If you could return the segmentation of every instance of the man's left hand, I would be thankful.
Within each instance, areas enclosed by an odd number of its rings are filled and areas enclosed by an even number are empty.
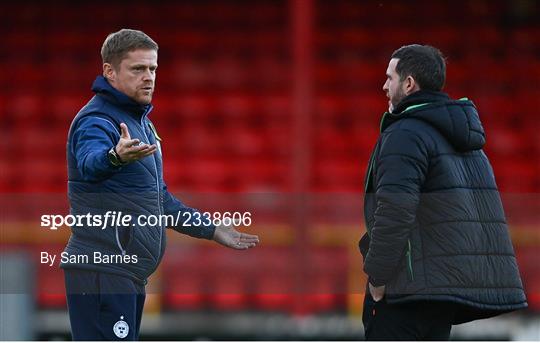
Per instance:
[[[220,244],[233,249],[242,250],[248,249],[256,246],[259,242],[259,237],[256,235],[248,234],[240,232],[231,226],[220,225],[216,227],[214,235],[212,239]]]
[[[383,299],[385,292],[385,285],[384,285],[377,287],[373,286],[370,282],[369,284],[369,290],[371,295],[375,302],[377,302]]]

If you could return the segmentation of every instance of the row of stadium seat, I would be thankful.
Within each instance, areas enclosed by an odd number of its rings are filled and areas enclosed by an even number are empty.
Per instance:
[[[347,278],[350,261],[343,249],[319,248],[312,250],[308,256],[310,264],[307,268],[301,265],[301,258],[291,249],[265,249],[252,253],[249,259],[241,258],[224,250],[211,248],[179,249],[170,246],[159,273],[151,279],[148,294],[159,294],[162,311],[184,311],[205,309],[219,311],[253,310],[258,311],[272,311],[298,314],[347,311],[347,296],[361,291],[362,281],[358,279],[352,283]],[[62,270],[43,264],[36,267],[37,279],[34,287],[39,308],[65,308],[66,304]],[[523,248],[516,253],[521,270],[527,270],[523,279],[528,295],[529,307],[534,310],[540,308],[540,281],[536,259],[536,251],[532,248]],[[50,245],[34,251],[34,255],[44,250],[50,253],[60,253],[63,247],[58,245]]]
[[[308,256],[301,256],[291,248],[262,248],[250,254],[250,258],[244,258],[233,252],[218,248],[201,247],[197,248],[183,247],[176,248],[170,245],[159,273],[151,279],[148,289],[149,294],[160,294],[163,310],[170,310],[257,310],[302,313],[333,312],[346,310],[346,295],[352,291],[347,280],[349,260],[345,249],[325,248],[310,249]],[[43,308],[62,308],[66,307],[63,273],[56,265],[52,267],[46,264],[35,265],[37,277],[35,291],[39,306]],[[42,251],[60,256],[63,245],[40,245],[30,252],[36,262],[40,259],[37,255]],[[309,261],[309,265],[303,264],[302,259]]]
[[[214,97],[237,91],[244,95],[256,92],[266,94],[279,92],[287,89],[291,82],[291,74],[292,66],[290,62],[266,57],[259,60],[244,60],[227,56],[217,56],[212,61],[201,61],[193,57],[180,60],[170,57],[160,63],[157,79],[157,94],[164,92],[180,95],[184,93],[207,93]],[[30,66],[24,61],[13,61],[3,77],[10,82],[12,92],[20,91],[24,94],[31,92],[37,93],[46,86],[54,94],[65,96],[79,90],[72,97],[87,97],[92,80],[100,73],[99,61],[75,62],[66,57],[48,62],[41,61]],[[482,75],[482,81],[487,87],[481,91],[490,94],[490,89],[512,91],[516,93],[529,90],[528,84],[531,77],[540,75],[540,62],[532,57],[525,56],[503,59],[480,55],[463,60],[451,58],[448,63],[448,85],[465,91],[470,88],[471,78],[478,74]],[[321,57],[314,70],[315,82],[319,91],[328,90],[334,92],[352,90],[364,95],[381,90],[387,62],[355,57],[343,60],[330,60]],[[65,69],[74,71],[61,78],[54,77]],[[54,82],[50,83],[51,77],[55,78]]]
[[[67,212],[65,149],[67,130],[74,115],[90,96],[90,84],[101,71],[99,49],[106,35],[122,26],[143,29],[160,44],[158,77],[152,119],[164,140],[164,174],[170,191],[197,195],[224,192],[227,197],[258,192],[266,197],[277,192],[275,201],[265,199],[267,221],[281,223],[291,219],[295,207],[280,203],[280,197],[293,197],[296,138],[294,134],[294,58],[291,1],[273,0],[250,2],[208,0],[184,2],[172,1],[148,2],[134,1],[128,11],[123,3],[109,3],[106,11],[89,3],[67,1],[6,3],[0,13],[0,27],[4,28],[0,81],[7,86],[0,95],[2,110],[0,153],[0,194],[4,195],[3,214],[23,224],[43,213],[42,205]],[[386,99],[381,89],[388,58],[396,47],[414,42],[436,45],[448,56],[447,92],[455,98],[467,96],[478,106],[487,136],[486,152],[492,161],[515,238],[522,233],[521,223],[536,232],[538,220],[533,200],[540,190],[540,144],[537,111],[540,107],[540,92],[534,81],[540,79],[540,31],[536,23],[512,1],[414,1],[414,5],[397,1],[315,1],[312,44],[303,47],[312,53],[310,127],[306,129],[308,168],[305,174],[311,198],[331,199],[331,192],[338,192],[342,205],[310,207],[315,223],[328,221],[329,211],[336,217],[361,221],[361,195],[366,163],[377,138],[379,118],[386,109]],[[301,256],[282,245],[269,243],[239,260],[232,252],[171,243],[150,290],[165,311],[215,310],[220,311],[251,310],[311,313],[346,311],[350,271],[362,273],[358,253],[346,255],[352,241],[338,241],[335,248],[318,247]],[[525,237],[516,241],[516,251],[531,308],[540,309],[537,255],[539,242]],[[65,308],[63,277],[60,270],[36,264],[36,293],[39,308]],[[35,231],[20,233],[16,229],[3,233],[16,236],[7,247],[37,254],[41,251],[60,252],[65,244],[46,244]],[[308,268],[296,268],[302,261],[310,261]],[[342,198],[351,193],[356,202]],[[455,15],[457,9],[467,15]],[[415,18],[404,24],[403,18]]]
[[[277,164],[275,160],[261,160],[256,163],[249,159],[211,159],[207,158],[165,164],[165,179],[171,190],[202,192],[226,192],[271,190],[287,192],[293,188],[290,182],[293,169],[289,159],[282,159],[282,164]],[[65,166],[63,161],[52,161],[29,159],[25,166],[2,164],[2,178],[0,184],[1,192],[63,192],[67,187]],[[346,162],[337,158],[329,158],[316,161],[310,174],[306,176],[311,191],[345,191],[362,192],[366,164],[359,161]],[[534,193],[539,191],[540,187],[537,176],[539,172],[538,167],[532,164],[528,158],[507,160],[493,164],[499,189],[504,192]],[[363,161],[367,161],[369,156],[365,155]]]

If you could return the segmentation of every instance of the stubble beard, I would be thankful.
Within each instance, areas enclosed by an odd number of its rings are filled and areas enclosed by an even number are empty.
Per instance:
[[[397,90],[394,96],[392,97],[391,104],[390,112],[393,112],[394,108],[395,110],[397,106],[405,97],[406,96],[400,85]]]

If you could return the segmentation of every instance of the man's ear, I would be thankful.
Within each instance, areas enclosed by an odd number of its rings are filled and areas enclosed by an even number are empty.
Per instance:
[[[103,76],[110,82],[114,82],[115,80],[116,75],[115,71],[113,67],[110,63],[104,63],[103,66]]]
[[[414,78],[410,75],[408,75],[404,83],[405,90],[405,94],[408,95],[419,90],[419,87]]]

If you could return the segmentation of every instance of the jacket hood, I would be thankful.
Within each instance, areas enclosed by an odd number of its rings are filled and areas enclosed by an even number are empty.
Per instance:
[[[144,105],[140,104],[135,101],[123,93],[114,88],[107,80],[107,79],[100,75],[97,77],[92,86],[92,91],[98,95],[106,98],[110,102],[126,110],[131,113],[141,116],[149,112],[152,108],[152,104]]]
[[[476,108],[472,102],[466,99],[456,100],[450,99],[447,94],[441,92],[427,91],[421,90],[408,96],[401,101],[393,112],[389,114],[390,121],[393,122],[403,118],[415,118],[426,122],[437,129],[457,150],[463,152],[481,149],[485,144],[485,133],[479,118]]]

